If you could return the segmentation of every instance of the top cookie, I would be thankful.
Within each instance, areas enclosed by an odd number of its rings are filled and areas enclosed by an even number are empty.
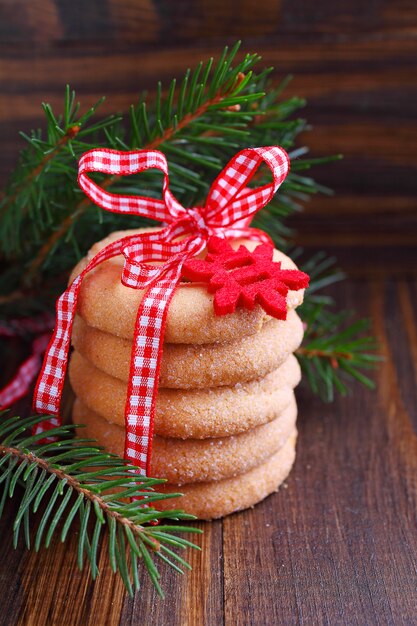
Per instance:
[[[183,282],[178,287],[170,303],[165,332],[165,342],[172,343],[199,344],[236,341],[243,337],[257,333],[269,317],[259,305],[253,310],[237,309],[235,313],[223,316],[216,316],[213,307],[213,295],[208,292],[205,285]],[[124,286],[121,282],[121,275],[124,258],[120,255],[102,263],[85,277],[82,284],[78,301],[77,313],[91,326],[123,338],[132,339],[136,317],[144,291]],[[83,270],[92,257],[108,244],[127,235],[158,230],[156,227],[115,232],[93,245],[86,257],[81,260],[74,269],[69,280],[73,280]],[[287,304],[290,310],[302,304],[304,291],[288,291]],[[281,262],[283,269],[298,269],[292,260],[280,251],[274,250],[274,260]],[[252,251],[258,243],[246,240],[232,240],[233,248],[242,244]]]

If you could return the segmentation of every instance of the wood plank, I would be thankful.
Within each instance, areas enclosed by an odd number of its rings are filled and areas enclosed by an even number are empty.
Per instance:
[[[35,626],[72,624],[70,626],[111,626],[120,623],[124,625],[137,623],[137,619],[145,624],[180,624],[186,626],[202,623],[214,624],[221,623],[223,612],[222,569],[222,522],[193,524],[205,530],[203,535],[191,535],[187,537],[201,547],[201,552],[193,549],[183,553],[194,569],[182,577],[160,561],[159,567],[166,599],[162,600],[157,594],[145,572],[140,572],[141,589],[132,600],[127,595],[120,577],[113,574],[110,568],[107,553],[107,539],[101,544],[99,560],[100,574],[95,582],[89,578],[89,566],[81,573],[77,566],[77,537],[76,532],[64,545],[55,539],[47,551],[43,547],[37,555],[34,551],[27,553],[21,543],[15,552],[11,546],[11,528],[13,507],[9,506],[1,525],[8,564],[15,564],[10,572],[8,567],[0,567],[0,585],[4,606],[10,614],[10,624],[22,626]]]
[[[61,624],[88,625],[97,623],[97,613],[93,612],[94,607],[100,606],[99,613],[104,626],[110,626],[118,621],[124,592],[121,581],[112,575],[108,564],[96,582],[92,584],[87,575],[88,569],[84,574],[77,569],[77,558],[76,535],[74,535],[66,546],[55,541],[49,550],[42,549],[38,555],[32,552],[26,564],[22,583],[26,593],[26,600],[17,623],[26,626],[42,626],[46,624],[57,625]]]
[[[346,233],[340,232],[332,232],[328,238],[328,244],[334,247],[348,247],[352,248],[354,246],[368,248],[370,243],[370,234],[367,232]],[[376,233],[372,235],[372,246],[384,248],[394,243],[396,245],[412,246],[416,244],[416,236],[415,232],[405,232],[394,235],[388,232],[384,233]],[[305,233],[298,235],[296,240],[301,246],[318,247],[325,245],[322,231],[321,232]]]
[[[2,539],[1,546],[2,562],[0,565],[0,584],[2,615],[0,619],[5,626],[15,626],[18,622],[20,609],[26,602],[26,595],[22,583],[22,576],[24,575],[28,554],[20,545],[18,550],[14,550],[12,544],[12,526],[16,512],[13,506],[6,503],[5,510],[0,521],[0,535]]]
[[[317,216],[332,216],[336,213],[338,218],[355,215],[361,216],[367,219],[377,219],[382,216],[390,216],[409,215],[414,216],[416,212],[416,202],[414,198],[406,195],[367,195],[361,196],[347,193],[340,197],[335,196],[327,197],[313,197],[310,202],[306,202],[304,211],[306,216],[312,215]],[[340,165],[343,169],[344,164]]]
[[[306,2],[295,4],[272,0],[264,0],[261,9],[255,0],[242,0],[238,5],[217,0],[203,0],[191,3],[186,0],[178,0],[174,5],[146,0],[110,0],[105,5],[99,0],[91,0],[87,5],[81,0],[73,0],[70,7],[64,0],[42,0],[36,7],[38,15],[34,18],[35,9],[31,9],[25,2],[17,2],[21,11],[12,11],[13,3],[2,3],[0,15],[4,26],[1,32],[7,42],[21,41],[23,35],[33,41],[42,41],[42,34],[48,43],[58,39],[77,41],[87,38],[104,39],[113,33],[135,43],[163,43],[167,38],[172,41],[196,40],[200,38],[207,40],[223,37],[256,37],[270,35],[284,36],[289,33],[311,38],[312,35],[337,36],[341,33],[355,35],[367,34],[371,30],[377,30],[383,34],[414,33],[413,26],[416,19],[416,7],[407,0],[398,0],[394,6],[387,5],[380,0],[369,4],[354,0],[348,4],[323,0],[319,8],[314,3]],[[49,21],[51,13],[59,16],[59,30],[44,30],[43,25]]]
[[[196,63],[196,59],[204,60],[213,55],[218,57],[222,46],[220,42],[216,47],[178,48],[140,51],[115,47],[110,54],[106,48],[72,47],[54,50],[40,50],[34,55],[29,47],[23,45],[17,49],[0,48],[0,58],[4,59],[0,67],[0,78],[6,93],[39,92],[51,97],[55,89],[65,81],[84,90],[106,86],[109,92],[132,90],[135,85],[137,94],[144,86],[155,89],[157,80],[168,80]],[[298,83],[302,81],[303,91],[307,97],[314,97],[338,94],[341,99],[347,92],[366,91],[373,92],[385,86],[389,89],[407,88],[412,93],[416,88],[408,79],[416,74],[415,61],[417,54],[417,44],[405,41],[398,46],[395,42],[380,41],[376,45],[369,42],[352,42],[332,46],[315,44],[305,47],[292,43],[271,49],[263,43],[258,50],[249,46],[243,46],[242,51],[259,51],[264,66],[274,66],[279,75],[284,76],[289,72],[295,75],[296,90],[300,91]],[[108,66],[99,63],[103,57],[107,59]],[[36,106],[36,102],[28,101],[27,106]]]
[[[398,344],[399,327],[403,322],[401,314],[385,307],[393,284],[350,283],[341,299],[344,306],[359,305],[363,314],[370,313],[378,336],[388,358],[378,374],[379,386],[376,394],[357,389],[349,400],[339,400],[327,407],[309,399],[304,391],[299,394],[300,407],[298,456],[295,468],[287,481],[287,488],[272,496],[253,511],[227,518],[224,522],[225,602],[226,623],[239,625],[312,624],[412,623],[416,611],[415,572],[416,537],[413,530],[416,498],[415,484],[417,456],[415,430],[411,427],[410,412],[416,410],[417,397],[414,389],[408,397],[408,411],[404,407],[399,390],[399,382],[395,369],[404,355],[405,346]],[[387,337],[388,324],[393,332]]]
[[[148,582],[142,593],[137,595],[134,599],[126,599],[121,613],[120,624],[124,626],[133,626],[139,623],[154,625],[166,624],[182,626],[193,626],[197,624],[220,625],[223,621],[222,532],[222,521],[210,523],[194,523],[195,527],[200,527],[204,534],[200,536],[193,535],[188,537],[201,547],[201,552],[191,550],[186,554],[192,568],[193,572],[187,572],[183,577],[161,565],[166,596],[166,600],[161,600],[151,588]],[[97,618],[101,613],[97,612]]]

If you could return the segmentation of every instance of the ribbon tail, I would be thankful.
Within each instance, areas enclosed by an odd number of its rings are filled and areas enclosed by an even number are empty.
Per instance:
[[[34,339],[32,346],[32,353],[19,367],[13,378],[4,388],[0,390],[0,408],[4,409],[8,408],[28,393],[31,385],[38,373],[41,365],[41,356],[45,349],[51,333],[45,333]]]
[[[162,356],[164,335],[169,306],[181,276],[183,260],[171,268],[149,288],[143,298],[137,314],[133,343],[130,374],[127,398],[125,409],[125,458],[139,469],[139,474],[150,476],[150,465],[154,424],[154,418],[160,368]]]
[[[77,298],[83,275],[79,275],[65,292],[61,295],[56,304],[57,323],[45,354],[34,392],[33,408],[38,413],[52,415],[35,426],[32,431],[34,435],[46,432],[62,424],[62,420],[59,412],[62,393],[66,371],[72,326],[77,303]],[[53,442],[55,438],[46,436],[41,443]]]
[[[123,238],[110,244],[103,249],[93,258],[62,295],[58,299],[56,305],[56,325],[50,342],[47,348],[35,389],[33,405],[36,412],[56,416],[60,424],[59,410],[68,360],[72,327],[77,305],[78,297],[83,278],[89,272],[105,260],[121,253],[130,238]],[[47,429],[47,421],[42,425]]]
[[[56,305],[56,326],[46,352],[35,390],[34,397],[34,409],[39,413],[43,413],[59,416],[60,402],[65,375],[72,327],[82,275],[79,275],[65,292],[58,299]]]

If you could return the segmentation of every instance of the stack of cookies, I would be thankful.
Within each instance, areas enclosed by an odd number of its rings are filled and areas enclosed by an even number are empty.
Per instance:
[[[287,299],[289,311],[286,321],[272,319],[258,306],[253,312],[241,309],[232,314],[220,317],[214,315],[212,295],[208,293],[205,285],[182,283],[175,292],[168,314],[155,417],[155,433],[152,451],[151,476],[168,479],[159,489],[166,492],[180,492],[185,495],[180,499],[162,501],[158,506],[184,509],[202,519],[213,519],[252,506],[277,489],[291,469],[295,456],[297,409],[293,391],[300,379],[300,369],[293,353],[302,342],[303,326],[294,309],[302,302],[303,291],[289,292]],[[72,337],[74,349],[69,368],[70,380],[76,396],[73,412],[73,422],[87,425],[79,435],[94,438],[109,451],[124,455],[124,414],[135,318],[143,292],[123,286],[120,280],[123,259],[117,257],[103,263],[84,278]],[[74,269],[73,277],[81,271],[91,257],[110,242],[137,231],[126,231],[113,234],[93,247],[88,256]],[[276,250],[274,257],[286,269],[294,269],[296,265],[287,257]],[[254,243],[244,241],[246,247],[253,249]]]

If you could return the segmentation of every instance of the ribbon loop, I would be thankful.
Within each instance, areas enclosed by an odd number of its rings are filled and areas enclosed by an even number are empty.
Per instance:
[[[154,150],[149,151],[143,150],[124,152],[107,149],[94,149],[83,154],[79,162],[78,183],[89,198],[102,208],[111,212],[139,215],[160,221],[170,222],[177,217],[179,209],[183,209],[168,190],[168,165],[165,157],[161,152]],[[120,176],[131,175],[149,170],[156,169],[161,171],[164,175],[162,192],[164,196],[161,200],[149,197],[141,196],[118,195],[106,191],[91,179],[86,173],[91,172],[98,172]]]
[[[262,148],[251,148],[243,150],[235,155],[213,183],[209,192],[206,203],[205,214],[207,222],[215,227],[228,226],[244,218],[249,218],[262,208],[270,201],[289,172],[289,157],[281,147],[273,146]],[[273,179],[272,183],[256,188],[251,188],[247,186],[259,168],[263,161],[271,171]]]

